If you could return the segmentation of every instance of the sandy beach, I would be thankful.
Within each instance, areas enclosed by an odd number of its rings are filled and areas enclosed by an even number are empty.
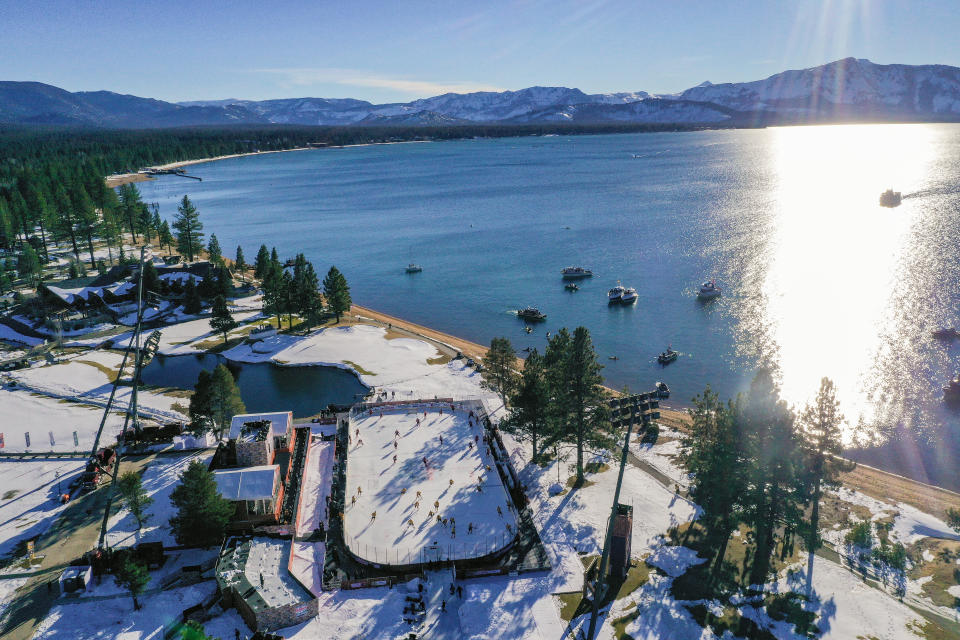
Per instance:
[[[221,160],[242,157],[263,155],[296,151],[301,151],[317,149],[322,147],[297,147],[299,148],[265,151],[261,151],[204,158],[180,161],[159,165],[156,168],[163,170],[174,169],[199,164]],[[152,176],[142,173],[115,174],[104,178],[108,187],[114,188],[123,184],[147,181],[153,179]]]

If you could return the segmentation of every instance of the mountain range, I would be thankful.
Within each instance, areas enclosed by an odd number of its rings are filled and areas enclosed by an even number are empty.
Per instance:
[[[67,125],[109,128],[150,128],[238,124],[343,125],[396,125],[529,124],[672,123],[714,125],[743,125],[851,121],[960,121],[960,68],[946,65],[879,65],[864,59],[847,58],[813,68],[787,71],[753,82],[715,84],[706,82],[676,94],[652,94],[642,91],[590,95],[574,88],[536,86],[516,91],[446,94],[404,103],[375,104],[355,99],[299,98],[256,101],[231,99],[174,103],[105,91],[71,92],[39,82],[0,81],[0,123],[28,125]]]

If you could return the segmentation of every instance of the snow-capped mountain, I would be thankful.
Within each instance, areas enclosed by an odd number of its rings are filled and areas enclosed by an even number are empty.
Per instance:
[[[960,68],[943,65],[879,65],[864,59],[847,58],[814,68],[786,71],[755,82],[718,84],[704,83],[675,95],[664,97],[713,103],[742,112],[767,112],[816,118],[828,118],[833,114],[843,117],[858,114],[865,117],[927,116],[936,119],[960,119]]]
[[[404,103],[377,104],[355,99],[300,98],[257,101],[231,99],[172,103],[103,91],[72,93],[37,82],[0,82],[0,123],[65,124],[121,128],[145,128],[192,125],[254,124],[451,126],[474,123],[527,124],[572,122],[579,123],[620,123],[749,124],[780,122],[820,122],[862,120],[960,121],[960,68],[942,65],[879,65],[863,59],[848,58],[809,69],[787,71],[753,82],[714,84],[708,81],[676,94],[654,95],[641,91],[589,95],[576,88],[535,86],[515,91],[445,94]]]

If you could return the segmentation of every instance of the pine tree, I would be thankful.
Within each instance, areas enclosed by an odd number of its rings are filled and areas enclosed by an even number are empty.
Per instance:
[[[242,248],[239,244],[237,247],[235,260],[234,263],[234,267],[235,271],[241,275],[241,281],[245,283],[245,273],[247,266]]]
[[[38,277],[41,272],[41,265],[37,253],[29,243],[25,243],[18,259],[18,274],[22,277],[32,280]]]
[[[545,445],[543,439],[547,433],[549,397],[549,390],[546,377],[544,358],[534,348],[526,359],[520,380],[511,399],[512,410],[507,425],[515,431],[530,437],[532,444],[532,458],[535,462]],[[541,445],[538,449],[538,441]]]
[[[270,254],[266,246],[262,244],[259,249],[254,264],[254,277],[262,281],[268,273],[270,262]]]
[[[694,409],[690,410],[691,423],[689,431],[681,438],[679,459],[691,477],[690,494],[703,511],[700,522],[706,530],[707,543],[714,548],[714,560],[711,571],[712,578],[716,580],[722,567],[729,538],[741,523],[743,508],[742,499],[747,489],[743,470],[744,460],[743,441],[737,430],[733,406],[729,403],[724,405],[708,386],[703,395],[693,398]]]
[[[146,508],[154,501],[144,490],[140,473],[129,471],[119,476],[117,486],[122,502],[135,518],[138,530],[142,529],[143,525],[149,517],[145,512]]]
[[[324,295],[328,307],[331,312],[335,314],[338,324],[342,314],[350,310],[352,302],[350,295],[349,287],[345,278],[342,274],[335,266],[331,267],[323,281]]]
[[[281,268],[272,264],[268,264],[267,270],[262,282],[263,296],[263,313],[269,315],[275,315],[277,318],[277,327],[279,331],[282,328],[281,321],[281,316],[284,311],[287,297],[284,287],[285,285]]]
[[[211,430],[210,417],[212,412],[211,404],[212,374],[209,370],[202,369],[199,373],[189,405],[189,415],[191,419],[192,432],[199,435]]]
[[[276,247],[271,248],[270,261],[273,265],[278,267],[282,267],[282,266],[279,260],[278,253]]]
[[[606,401],[608,396],[603,387],[603,379],[600,373],[602,368],[597,359],[588,330],[581,326],[574,331],[566,364],[566,390],[569,395],[571,414],[572,438],[576,444],[577,452],[577,482],[582,483],[584,479],[583,462],[583,452],[586,445],[607,446],[611,443],[607,433],[609,429],[609,411]]]
[[[231,372],[225,365],[221,364],[214,369],[211,382],[210,406],[212,426],[217,433],[218,440],[225,429],[227,430],[234,415],[241,414],[245,412],[245,406],[241,399],[239,389]]]
[[[808,526],[806,547],[808,551],[807,592],[811,594],[814,553],[823,544],[819,532],[819,512],[822,493],[825,488],[837,489],[840,485],[840,474],[852,470],[856,465],[841,458],[843,450],[841,425],[844,419],[840,411],[833,382],[825,376],[821,381],[819,391],[814,402],[803,410],[798,419],[804,457],[804,470],[811,510]]]
[[[159,236],[158,235],[160,243],[170,252],[174,241],[174,239],[168,223],[165,219],[161,225]]]
[[[215,234],[211,234],[207,249],[209,260],[211,263],[218,266],[223,262],[223,258],[221,248],[217,238]]]
[[[149,208],[145,203],[141,203],[137,213],[137,224],[144,238],[145,242],[150,243],[154,234],[153,225],[153,216]]]
[[[199,314],[202,308],[202,301],[193,276],[190,276],[186,284],[184,291],[183,303],[184,307],[184,312],[189,315],[194,315]]]
[[[780,397],[780,391],[769,370],[763,369],[757,373],[743,402],[737,402],[738,414],[735,418],[745,443],[748,490],[746,496],[746,519],[754,531],[755,549],[750,574],[750,584],[764,584],[770,571],[771,558],[776,546],[778,532],[782,531],[782,542],[787,545],[802,517],[800,506],[803,497],[799,474],[800,454],[794,413]]]
[[[131,594],[133,601],[135,610],[140,610],[140,605],[138,601],[138,596],[142,594],[150,580],[150,578],[147,568],[142,564],[136,562],[130,558],[126,558],[120,566],[114,570],[114,579],[118,586],[127,590]]]
[[[177,247],[181,254],[186,256],[189,262],[193,262],[195,257],[201,252],[203,245],[203,226],[199,219],[199,213],[185,194],[178,208],[178,213],[173,222],[173,227],[177,232]]]
[[[516,371],[517,361],[516,353],[509,340],[505,337],[498,337],[492,339],[489,349],[482,359],[483,368],[482,373],[483,385],[498,394],[506,407],[507,399],[517,384],[518,376]]]
[[[160,291],[160,280],[159,275],[152,261],[147,261],[144,263],[143,274],[143,289],[144,293],[149,292],[153,292],[155,293]]]
[[[213,303],[212,310],[212,317],[210,321],[210,326],[214,331],[222,333],[225,344],[228,332],[239,326],[230,313],[225,298],[221,295],[217,295]]]
[[[319,280],[312,264],[306,260],[303,254],[299,254],[295,263],[293,281],[293,302],[296,312],[303,318],[308,330],[320,322],[321,318],[322,307],[319,289]]]
[[[132,182],[121,186],[119,190],[120,210],[127,223],[134,243],[138,242],[136,233],[138,224],[137,223],[138,216],[141,208],[142,202],[138,188]]]
[[[220,265],[216,270],[215,295],[220,295],[226,298],[232,297],[234,293],[233,280],[230,272],[221,258]]]
[[[169,521],[176,540],[179,544],[187,546],[209,546],[219,543],[223,536],[228,522],[234,511],[234,505],[220,495],[213,475],[204,463],[194,459],[180,477],[180,482],[171,494],[171,503],[176,509],[176,514]]]

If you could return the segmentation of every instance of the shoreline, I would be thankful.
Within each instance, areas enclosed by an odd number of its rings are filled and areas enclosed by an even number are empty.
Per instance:
[[[298,147],[287,149],[249,152],[171,162],[154,167],[163,170],[173,169],[229,159],[301,151],[316,151],[330,149],[341,149],[358,147],[388,145],[422,143],[433,142],[432,140],[411,140],[407,141],[383,142],[371,142],[346,145],[337,145]],[[133,173],[107,175],[104,179],[108,187],[115,188],[124,184],[151,181],[156,177],[143,173],[136,172]]]

